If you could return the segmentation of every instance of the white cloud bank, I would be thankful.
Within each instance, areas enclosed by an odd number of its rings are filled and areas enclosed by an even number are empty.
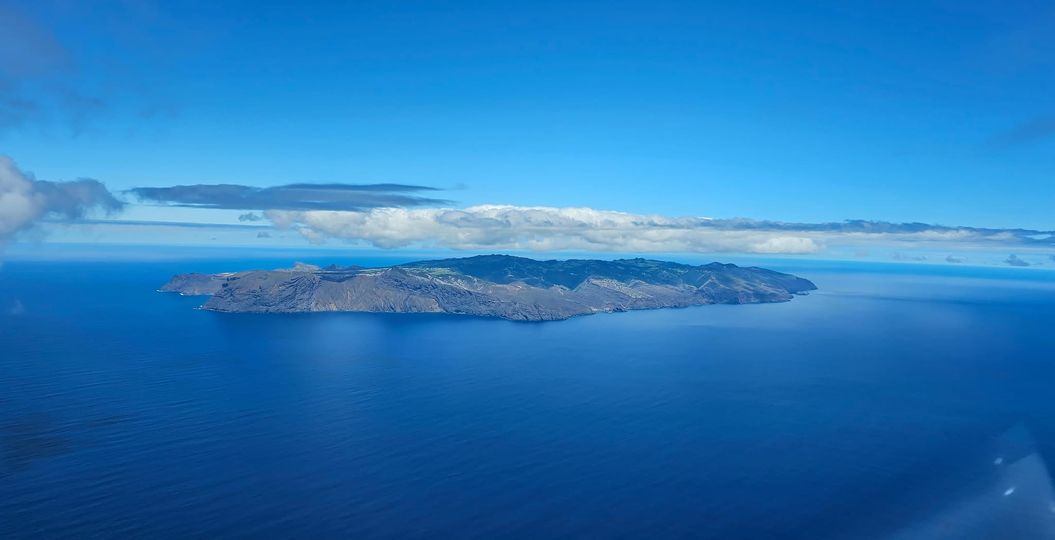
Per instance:
[[[0,155],[0,247],[22,232],[30,229],[43,218],[77,219],[82,217],[91,209],[100,209],[106,212],[118,211],[123,205],[98,180],[82,179],[69,182],[53,182],[38,180],[18,169],[14,161],[7,157]]]
[[[1006,245],[1048,247],[1052,245],[1050,232],[1013,229],[988,229],[863,221],[813,224],[802,224],[740,219],[717,219],[637,214],[586,208],[524,207],[503,205],[482,205],[462,209],[444,208],[378,208],[367,211],[331,211],[269,210],[264,213],[278,228],[295,228],[312,243],[331,238],[365,243],[382,248],[417,246],[462,249],[498,249],[548,251],[619,252],[625,253],[728,252],[763,254],[806,254],[819,252],[831,246],[881,242],[892,245],[979,246],[997,247]]]

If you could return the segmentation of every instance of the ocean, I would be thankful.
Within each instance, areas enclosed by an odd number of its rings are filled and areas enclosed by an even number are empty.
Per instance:
[[[760,538],[1042,538],[1055,534],[1052,492],[1046,466],[1055,452],[1055,271],[780,261],[768,266],[812,279],[820,290],[787,303],[629,312],[536,324],[432,314],[223,314],[196,310],[202,299],[155,292],[173,273],[281,266],[291,261],[186,260],[143,262],[7,262],[0,270],[0,538]]]

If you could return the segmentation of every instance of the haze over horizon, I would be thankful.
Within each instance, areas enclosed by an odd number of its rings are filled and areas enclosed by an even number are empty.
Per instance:
[[[856,6],[767,2],[749,7],[687,3],[599,3],[346,5],[338,2],[291,9],[237,2],[191,8],[178,3],[108,2],[92,6],[15,0],[0,7],[0,121],[0,243],[11,257],[77,245],[98,249],[126,245],[342,249],[359,248],[459,253],[486,252],[790,256],[1025,267],[1055,267],[1055,229],[1050,210],[1055,197],[1055,73],[1052,69],[1055,8],[1027,2],[999,5],[950,3]]]

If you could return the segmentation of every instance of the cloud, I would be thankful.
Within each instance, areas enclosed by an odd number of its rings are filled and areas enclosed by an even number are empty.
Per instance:
[[[329,238],[365,243],[382,248],[397,248],[411,245],[459,249],[508,249],[546,251],[568,250],[590,252],[705,252],[790,253],[798,254],[815,253],[833,245],[860,245],[874,242],[913,248],[925,245],[1053,246],[1052,237],[1043,231],[940,226],[916,223],[900,224],[856,220],[834,223],[791,223],[742,219],[717,219],[636,214],[587,208],[524,207],[496,205],[481,205],[462,209],[444,208],[378,208],[360,212],[267,210],[264,214],[275,226],[295,229],[314,244]]]
[[[419,192],[439,191],[435,188],[422,186],[398,184],[317,184],[302,183],[263,188],[232,184],[202,184],[165,187],[139,187],[128,190],[141,200],[185,207],[249,210],[275,209],[280,210],[324,210],[359,211],[381,207],[403,207],[442,204],[450,201],[419,196]],[[252,221],[254,213],[242,214],[239,219]]]
[[[12,159],[0,155],[0,246],[9,241],[16,235],[31,228],[42,219],[72,220],[82,218],[94,209],[110,213],[120,210],[123,206],[98,180],[83,179],[67,182],[54,182],[38,180],[31,175],[20,171]]]
[[[724,231],[704,226],[698,218],[671,218],[580,208],[519,207],[511,206],[477,206],[464,209],[435,208],[425,209],[381,208],[363,212],[303,211],[270,210],[264,213],[278,227],[294,227],[309,240],[316,243],[327,237],[361,241],[383,248],[396,248],[416,244],[459,249],[494,248],[546,251],[563,250],[647,252],[747,251],[761,253],[811,253],[819,248],[809,237],[753,231]]]
[[[905,254],[899,252],[895,252],[892,257],[895,261],[920,262],[927,260],[926,256],[913,255]]]
[[[1010,254],[1004,262],[1010,266],[1021,267],[1027,267],[1031,265],[1030,263],[1020,258],[1014,254]]]
[[[257,233],[257,238],[271,238],[272,236],[269,232],[265,231],[262,231]]]
[[[245,213],[238,216],[238,220],[241,222],[253,222],[260,221],[264,219],[262,215],[252,212],[248,212],[250,213]]]
[[[269,228],[261,225],[250,225],[236,224],[169,221],[116,219],[90,219],[86,218],[75,221],[76,225],[95,226],[112,226],[127,227],[131,226],[184,228],[189,229],[208,229],[213,230],[220,229],[245,230],[250,231]],[[65,220],[43,219],[41,223],[66,222]]]
[[[0,42],[0,130],[20,126],[31,121],[58,119],[70,125],[76,133],[88,116],[106,107],[103,100],[82,90],[81,70],[71,50],[62,43],[54,32],[27,15],[10,7],[0,6],[0,35],[5,36]]]
[[[998,147],[1007,147],[1038,142],[1055,136],[1055,116],[1047,116],[1032,119],[1017,126],[1003,133],[997,135],[990,140],[990,145]]]
[[[73,64],[69,50],[62,45],[53,33],[23,14],[9,7],[0,7],[0,29],[6,38],[0,43],[0,72],[6,77],[28,77],[45,75],[71,68]]]
[[[959,264],[963,263],[967,259],[960,257],[955,257],[951,255],[950,255],[945,258],[945,259],[947,263],[954,264]]]
[[[106,9],[85,2],[62,2],[60,9],[25,8],[34,2],[0,2],[0,132],[63,126],[76,136],[86,128],[102,125],[96,121],[101,115],[135,114],[138,126],[159,113],[171,113],[178,108],[147,73],[161,61],[169,65],[197,48],[181,46],[176,48],[155,45],[176,42],[201,28],[186,29],[167,24],[166,7],[157,2],[123,1],[107,3]],[[91,22],[104,12],[105,28]],[[70,23],[80,29],[76,32],[67,31]]]

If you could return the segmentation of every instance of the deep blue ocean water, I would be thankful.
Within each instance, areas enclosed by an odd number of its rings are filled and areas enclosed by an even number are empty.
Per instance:
[[[706,307],[601,315],[541,324],[436,315],[344,314],[261,315],[220,314],[194,310],[203,300],[154,292],[173,272],[279,266],[275,261],[172,261],[147,263],[8,262],[0,272],[0,538],[116,537],[161,538],[727,538],[926,537],[945,526],[982,533],[987,515],[1006,526],[1050,531],[1034,506],[1049,507],[1050,488],[1042,463],[1055,455],[1055,281],[1053,272],[823,264],[776,266],[814,280],[821,290],[786,304]],[[1008,463],[1029,453],[1029,466],[1003,469]]]

